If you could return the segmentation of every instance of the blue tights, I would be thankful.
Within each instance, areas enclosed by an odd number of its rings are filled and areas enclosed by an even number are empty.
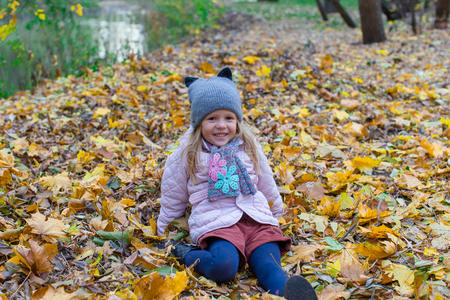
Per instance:
[[[184,258],[184,264],[190,266],[198,259],[198,264],[194,267],[195,271],[209,279],[219,283],[233,280],[238,270],[239,264],[239,252],[231,243],[222,239],[218,239],[210,243],[208,250],[194,250],[187,253]],[[288,277],[281,268],[280,263],[280,252],[278,244],[274,242],[270,242],[260,246],[253,251],[248,262],[251,269],[255,274],[259,282],[263,288],[273,294],[282,295],[284,286]]]

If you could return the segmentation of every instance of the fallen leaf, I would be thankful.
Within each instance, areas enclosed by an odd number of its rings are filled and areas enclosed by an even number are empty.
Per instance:
[[[410,269],[406,266],[401,264],[396,264],[387,262],[383,264],[384,272],[394,280],[398,282],[399,286],[394,286],[394,289],[400,293],[400,295],[408,297],[412,296],[414,289],[414,283],[415,275],[414,271]]]
[[[58,252],[56,244],[46,244],[41,247],[38,243],[33,240],[29,241],[30,248],[26,248],[24,245],[19,245],[13,248],[13,250],[19,258],[21,263],[23,264],[31,271],[35,274],[38,275],[45,273],[50,272],[54,267],[52,263],[53,259]]]
[[[288,256],[286,259],[287,264],[288,263],[309,262],[314,261],[316,252],[324,249],[327,247],[324,245],[296,245],[291,248],[292,254],[292,256]]]
[[[346,289],[344,285],[336,284],[330,284],[325,287],[319,295],[318,293],[318,299],[321,300],[335,300],[343,298],[346,299],[350,296],[350,292],[345,290]]]
[[[39,289],[33,292],[31,296],[31,300],[49,300],[53,299],[64,300],[69,300],[74,299],[74,294],[68,293],[65,292],[64,287],[59,287],[56,289],[51,285],[47,285],[47,286],[39,288]]]
[[[60,238],[66,236],[65,232],[66,228],[65,224],[60,220],[52,218],[48,218],[46,221],[46,217],[39,212],[33,214],[30,219],[26,219],[26,223],[27,222],[31,229],[31,233],[38,235],[46,241],[51,242],[57,242]]]
[[[173,278],[167,276],[164,280],[158,272],[154,272],[147,275],[143,277],[134,283],[134,290],[135,294],[143,300],[160,300],[171,300],[179,294],[185,289],[187,285],[188,279],[186,272],[182,271],[183,272],[177,272]]]
[[[68,176],[68,172],[64,172],[55,176],[45,176],[40,179],[41,184],[46,187],[50,189],[53,193],[55,195],[61,192],[61,193],[65,192],[70,189],[71,189],[72,185],[72,182]]]

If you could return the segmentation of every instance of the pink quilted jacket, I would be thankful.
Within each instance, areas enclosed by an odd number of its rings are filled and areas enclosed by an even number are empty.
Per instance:
[[[213,230],[231,226],[239,221],[244,212],[258,222],[278,226],[277,218],[283,214],[283,204],[267,160],[260,146],[258,148],[258,153],[260,160],[260,175],[256,174],[250,157],[244,152],[242,143],[239,147],[238,156],[244,164],[252,180],[256,185],[258,190],[255,195],[245,195],[213,201],[207,201],[208,183],[209,152],[205,142],[200,157],[200,170],[197,174],[197,184],[192,184],[187,169],[186,157],[181,156],[192,128],[181,137],[179,147],[167,159],[161,185],[161,208],[159,217],[157,221],[158,234],[162,236],[168,223],[184,214],[188,201],[192,206],[189,224],[191,238],[196,243],[201,236]],[[271,207],[268,202],[272,202]]]

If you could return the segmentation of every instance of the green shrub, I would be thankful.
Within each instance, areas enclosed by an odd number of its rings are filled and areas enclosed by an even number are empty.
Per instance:
[[[0,98],[9,96],[18,90],[30,89],[44,78],[51,78],[62,75],[73,74],[79,74],[83,67],[95,65],[97,49],[95,43],[92,38],[88,26],[81,24],[81,11],[77,9],[79,4],[84,8],[95,7],[96,0],[45,0],[41,1],[29,0],[20,2],[15,13],[17,20],[14,31],[7,36],[4,40],[0,41]],[[12,0],[0,0],[3,8]]]

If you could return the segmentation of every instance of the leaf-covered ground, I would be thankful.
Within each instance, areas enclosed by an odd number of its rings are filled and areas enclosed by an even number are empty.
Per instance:
[[[179,46],[167,47],[142,60],[130,58],[126,63],[89,73],[85,78],[69,77],[47,82],[32,92],[22,92],[0,103],[0,221],[1,255],[0,284],[3,298],[62,299],[137,299],[170,299],[177,294],[205,299],[269,298],[256,284],[256,279],[248,270],[239,274],[233,283],[218,286],[178,264],[165,250],[157,247],[163,240],[155,235],[159,204],[159,187],[165,159],[189,124],[188,93],[181,80],[185,76],[210,76],[226,65],[231,67],[242,96],[246,121],[254,127],[270,161],[286,206],[286,214],[280,221],[281,227],[294,241],[294,248],[283,259],[283,266],[288,274],[303,274],[313,285],[322,299],[354,298],[405,299],[414,296],[433,299],[449,298],[449,208],[450,134],[448,72],[450,60],[448,31],[426,29],[416,37],[401,25],[389,34],[389,42],[373,45],[361,45],[360,31],[347,29],[316,31],[299,22],[269,23],[236,22],[234,28],[195,38]],[[171,226],[169,236],[179,238],[183,235],[183,219]]]

